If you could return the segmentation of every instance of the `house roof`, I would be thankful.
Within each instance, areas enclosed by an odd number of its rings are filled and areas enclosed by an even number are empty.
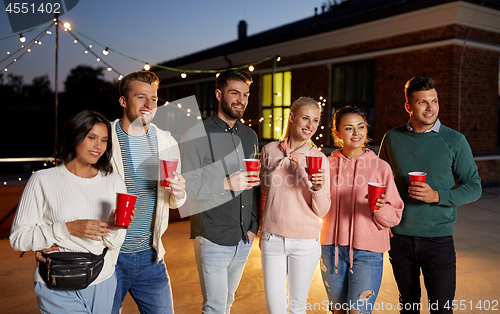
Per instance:
[[[162,66],[174,67],[199,61],[230,54],[306,37],[365,23],[413,11],[428,8],[439,5],[452,2],[458,2],[455,0],[347,0],[336,5],[329,7],[326,11],[305,19],[268,30],[263,32],[248,36],[223,44],[185,56],[162,63]],[[500,1],[496,0],[461,0],[465,2],[480,5],[500,10]]]

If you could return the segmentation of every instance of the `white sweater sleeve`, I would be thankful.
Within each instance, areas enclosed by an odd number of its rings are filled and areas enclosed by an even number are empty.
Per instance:
[[[44,224],[43,219],[44,212],[47,211],[50,205],[46,198],[44,191],[42,176],[37,172],[31,176],[23,192],[12,226],[10,238],[10,243],[13,249],[21,251],[40,250],[51,247],[55,243],[59,243],[66,239],[70,238],[65,222],[56,222],[50,225]]]
[[[105,246],[113,249],[121,246],[125,238],[126,230],[114,230],[107,236],[98,241],[70,235],[66,226],[66,222],[82,219],[93,219],[107,222],[111,212],[116,206],[116,192],[126,192],[124,182],[118,174],[114,173],[105,176],[101,173],[94,178],[88,179],[80,178],[70,173],[63,164],[59,166],[37,172],[32,175],[25,188],[18,207],[11,230],[10,243],[14,250],[27,251],[43,250],[57,244],[62,251],[101,253]]]

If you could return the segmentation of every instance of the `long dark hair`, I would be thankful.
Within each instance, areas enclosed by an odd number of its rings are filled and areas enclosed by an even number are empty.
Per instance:
[[[109,120],[102,114],[98,112],[90,110],[85,110],[78,113],[68,120],[63,127],[57,139],[55,149],[53,155],[54,158],[66,164],[73,160],[76,156],[76,149],[83,141],[95,124],[102,123],[107,127],[108,133],[108,138],[106,151],[104,153],[93,166],[99,170],[104,172],[107,174],[111,173],[113,169],[110,162],[112,154],[111,127]]]

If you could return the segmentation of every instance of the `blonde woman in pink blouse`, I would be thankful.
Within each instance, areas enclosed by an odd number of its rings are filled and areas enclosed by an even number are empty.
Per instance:
[[[329,169],[327,157],[315,147],[311,140],[319,125],[321,110],[321,106],[311,98],[301,97],[292,104],[290,114],[284,132],[280,141],[270,143],[262,148],[261,181],[262,199],[265,204],[262,217],[262,227],[261,252],[266,302],[268,313],[287,313],[287,308],[290,313],[306,313],[308,293],[314,271],[321,254],[319,238],[321,227],[321,219],[330,209],[330,181],[324,169]],[[306,156],[322,156],[322,169],[309,180],[306,168]],[[288,278],[288,305],[287,302],[287,276]]]

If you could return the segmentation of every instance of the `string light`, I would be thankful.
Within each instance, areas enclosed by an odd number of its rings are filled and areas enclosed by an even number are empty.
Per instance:
[[[76,38],[73,42],[76,44],[77,42],[78,44],[78,40]]]
[[[144,66],[144,70],[149,71],[150,70],[150,66],[149,63],[146,63]]]
[[[96,62],[98,62],[102,61],[101,60],[98,56],[96,60],[98,61]]]
[[[26,37],[21,34],[23,33],[20,33],[20,36],[19,41],[22,43],[26,42]]]
[[[112,71],[112,67],[108,67],[107,70],[108,72]]]
[[[187,73],[215,73],[217,78],[221,70],[186,70],[159,65],[155,64],[154,67],[171,71],[175,71],[182,72],[181,77],[183,78],[187,77]],[[99,45],[109,52],[109,48],[103,45],[91,38],[71,28],[71,25],[68,21],[63,24],[65,31],[71,31],[72,36],[76,38],[72,33],[74,32],[79,34]],[[255,69],[255,65],[263,63],[269,60],[273,59],[279,62],[281,59],[281,57],[277,55],[273,56],[270,56],[263,59],[252,64],[251,67]],[[145,63],[145,62],[119,52],[113,51],[120,54],[133,60],[138,62]],[[249,64],[238,67],[230,68],[235,70],[240,69],[250,68]],[[54,22],[53,24],[57,25],[58,20],[53,18]],[[92,47],[92,45],[89,45],[87,50],[90,50]],[[86,54],[91,51],[85,51]],[[148,66],[151,68],[152,65]]]
[[[103,51],[103,55],[107,56],[109,53],[109,49],[107,46]]]
[[[52,34],[51,31],[47,30],[46,33],[47,34],[49,35]]]
[[[123,79],[124,76],[123,75],[119,75],[118,79],[119,81]]]
[[[182,108],[182,106],[179,102],[177,105],[178,108]]]
[[[248,68],[249,71],[252,72],[253,72],[255,68],[253,67],[255,66],[250,65]]]
[[[12,53],[9,51],[7,51],[7,55],[10,55]]]

